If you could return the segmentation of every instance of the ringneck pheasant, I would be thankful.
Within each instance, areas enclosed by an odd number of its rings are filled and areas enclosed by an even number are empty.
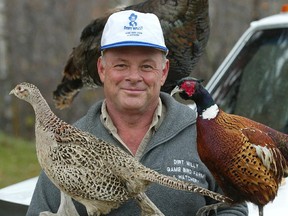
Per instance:
[[[262,124],[241,116],[226,113],[217,106],[208,91],[202,86],[201,81],[191,77],[187,77],[179,81],[177,86],[172,90],[171,94],[179,93],[180,97],[186,100],[193,100],[196,104],[198,116],[197,119],[197,146],[200,158],[212,173],[225,195],[233,199],[233,203],[239,203],[244,201],[248,201],[257,205],[259,210],[259,215],[263,215],[263,207],[269,202],[273,200],[277,194],[278,188],[282,178],[288,174],[288,135],[282,133]],[[201,210],[205,211],[205,207]]]
[[[70,106],[74,98],[81,89],[86,87],[95,88],[102,86],[97,70],[96,62],[100,54],[100,41],[103,29],[108,18],[113,12],[124,10],[133,10],[145,13],[153,13],[157,15],[160,21],[162,27],[166,45],[170,52],[167,57],[170,61],[170,67],[167,79],[161,90],[169,93],[175,86],[175,81],[190,75],[203,51],[206,46],[209,36],[209,0],[147,0],[137,4],[132,5],[125,7],[118,7],[108,12],[102,17],[97,18],[87,25],[83,30],[80,39],[80,43],[72,51],[65,65],[62,79],[53,93],[56,108],[63,109]]]
[[[68,211],[67,215],[78,215],[71,201],[71,197],[83,204],[86,208],[89,216],[109,213],[111,209],[119,207],[121,204],[131,198],[135,198],[138,202],[142,211],[142,215],[163,215],[161,212],[145,194],[145,190],[149,184],[153,182],[174,189],[195,192],[222,202],[227,202],[231,201],[229,198],[200,187],[191,183],[178,180],[172,177],[163,175],[144,166],[133,157],[119,148],[100,139],[86,132],[80,130],[68,124],[61,120],[54,114],[36,86],[28,83],[21,83],[14,88],[10,93],[30,103],[34,109],[36,117],[35,128],[37,157],[41,166],[46,174],[50,179],[61,191],[61,205],[57,213],[61,215]],[[69,209],[65,206],[64,202],[68,202]]]

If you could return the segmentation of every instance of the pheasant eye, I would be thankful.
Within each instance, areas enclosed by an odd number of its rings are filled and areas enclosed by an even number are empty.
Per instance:
[[[195,82],[187,81],[183,83],[181,87],[186,93],[188,96],[192,96],[195,90]]]

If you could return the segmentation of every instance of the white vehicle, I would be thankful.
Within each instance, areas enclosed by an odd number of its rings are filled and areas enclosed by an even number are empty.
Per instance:
[[[24,216],[26,213],[32,197],[38,177],[34,177],[25,181],[20,182],[16,184],[11,185],[7,187],[0,189],[0,216]]]
[[[264,18],[258,21],[252,22],[249,28],[239,40],[215,73],[206,86],[216,101],[225,111],[245,116],[268,125],[276,129],[288,133],[288,33],[288,4],[280,14],[275,15]],[[7,215],[12,216],[25,215],[34,190],[37,178],[35,178],[10,186],[6,188],[0,189],[0,215],[6,216]],[[283,212],[288,212],[288,207],[286,203],[288,195],[288,184],[284,184],[280,189],[278,195],[275,200],[264,208],[265,216],[283,215]],[[249,216],[258,216],[258,209],[249,203]]]
[[[238,41],[215,73],[209,81],[206,86],[216,101],[225,111],[245,116],[268,125],[280,131],[288,132],[288,99],[287,95],[288,89],[288,11],[275,15],[264,18],[258,21],[252,22],[250,26]]]

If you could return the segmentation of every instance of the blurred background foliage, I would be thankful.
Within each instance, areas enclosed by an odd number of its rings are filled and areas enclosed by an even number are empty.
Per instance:
[[[0,188],[4,186],[38,174],[39,167],[36,159],[34,141],[34,113],[30,105],[13,97],[9,96],[9,92],[17,83],[25,81],[33,83],[37,85],[55,113],[67,122],[72,123],[80,117],[84,115],[91,104],[103,97],[102,89],[81,91],[72,104],[71,108],[61,111],[54,108],[52,94],[62,77],[61,73],[72,48],[78,44],[82,29],[92,20],[104,14],[107,10],[119,5],[128,5],[142,2],[143,0],[53,0],[46,1],[35,0],[0,0]],[[248,27],[251,21],[280,12],[282,4],[287,3],[283,0],[244,0],[240,1],[230,0],[210,0],[211,32],[207,48],[198,65],[191,75],[208,80],[241,35]]]
[[[36,156],[35,146],[33,142],[24,139],[18,138],[14,138],[10,136],[5,135],[0,132],[0,188],[17,182],[23,180],[33,177],[38,175],[40,170],[40,166],[38,163]]]

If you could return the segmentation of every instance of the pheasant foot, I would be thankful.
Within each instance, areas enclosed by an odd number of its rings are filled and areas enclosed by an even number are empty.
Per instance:
[[[208,216],[211,210],[213,210],[217,216],[217,209],[220,207],[228,207],[232,205],[228,203],[219,202],[219,203],[208,205],[201,208],[197,211],[196,216]]]
[[[41,216],[71,216],[71,215],[75,216],[79,216],[79,215],[72,201],[71,197],[67,195],[61,191],[61,200],[59,208],[57,212],[58,213],[53,213],[48,211],[42,212],[38,215]]]
[[[136,199],[138,202],[141,208],[142,212],[141,211],[141,216],[165,216],[158,208],[148,197],[145,193],[141,193],[137,195]]]
[[[264,207],[260,205],[258,205],[259,216],[264,216],[263,211]]]

